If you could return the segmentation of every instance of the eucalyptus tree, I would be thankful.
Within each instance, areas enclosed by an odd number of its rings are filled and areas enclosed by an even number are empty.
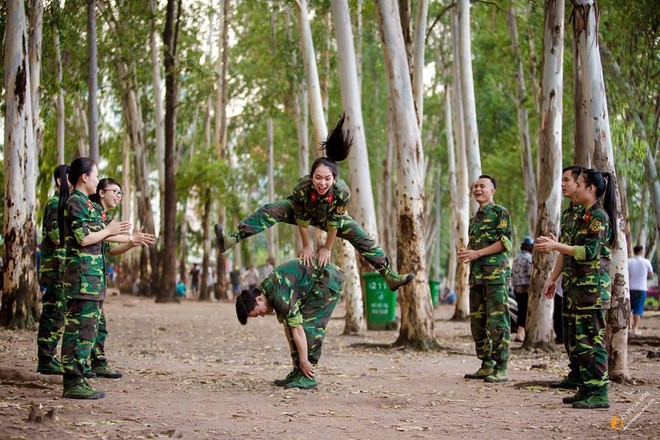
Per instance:
[[[4,139],[4,224],[3,231],[5,252],[3,270],[4,284],[0,314],[0,325],[12,328],[32,328],[38,318],[38,283],[36,277],[34,251],[36,244],[35,199],[36,175],[35,118],[32,112],[33,96],[31,70],[29,50],[38,47],[29,42],[24,4],[23,0],[7,0],[6,7],[4,45],[4,78],[5,100]]]
[[[389,103],[397,114],[392,128],[397,150],[398,167],[397,172],[397,191],[398,267],[400,272],[412,272],[416,274],[415,280],[399,290],[401,309],[401,326],[396,345],[411,345],[419,349],[430,349],[438,346],[434,334],[433,310],[430,298],[427,276],[425,244],[424,245],[423,200],[424,192],[422,174],[422,160],[423,154],[420,134],[415,111],[410,72],[401,26],[396,25],[400,22],[396,2],[392,0],[379,0],[377,4],[379,25],[389,88]]]
[[[542,122],[539,133],[539,142],[538,155],[539,173],[543,178],[539,179],[536,236],[546,235],[551,233],[559,237],[559,223],[562,197],[560,184],[562,165],[563,70],[564,24],[564,0],[545,0],[545,19],[543,39],[541,118]],[[533,256],[526,335],[523,348],[528,349],[538,349],[554,352],[552,320],[553,303],[543,296],[543,286],[557,259],[556,253],[547,253],[533,252]]]
[[[580,58],[584,74],[583,85],[584,98],[588,105],[589,124],[585,127],[587,145],[592,149],[594,166],[602,171],[611,173],[615,184],[617,179],[607,103],[606,89],[603,74],[598,37],[599,9],[595,0],[571,0],[573,5],[573,28],[578,50],[575,56]],[[627,259],[627,244],[620,191],[616,186],[616,212],[617,224],[611,226],[618,233],[616,246],[612,251],[612,262],[610,270],[612,277],[612,296],[610,309],[607,315],[607,326],[606,333],[610,379],[619,382],[628,382],[632,380],[628,367],[627,337],[630,312],[630,302]]]
[[[90,158],[98,163],[99,161],[99,145],[98,122],[98,105],[97,101],[98,85],[98,73],[96,25],[96,0],[87,0],[88,20],[87,39],[89,59],[88,72],[88,119],[90,151]]]

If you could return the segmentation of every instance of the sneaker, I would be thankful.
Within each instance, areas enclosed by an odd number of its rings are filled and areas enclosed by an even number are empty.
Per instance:
[[[592,394],[587,397],[577,401],[573,402],[572,406],[573,408],[588,409],[609,408],[610,404],[607,395],[596,395]]]
[[[297,378],[283,386],[288,389],[294,388],[307,389],[317,388],[317,380],[315,375],[311,380],[302,374],[299,374]]]
[[[46,357],[41,357],[38,365],[37,372],[38,373],[46,375],[63,375],[64,373],[63,367],[61,363],[58,359],[52,357],[44,358]]]
[[[578,389],[580,384],[580,381],[574,378],[569,375],[560,381],[559,382],[555,382],[550,384],[550,388],[567,389]]]
[[[104,397],[105,395],[104,391],[94,389],[83,379],[74,384],[70,385],[65,384],[62,397],[64,398],[77,399],[99,399]]]
[[[465,380],[466,379],[484,379],[492,374],[493,374],[494,370],[492,367],[484,366],[481,367],[481,368],[474,373],[469,373],[464,375]]]
[[[571,404],[584,399],[586,398],[586,393],[582,390],[578,390],[573,396],[565,397],[561,401],[566,404]]]
[[[103,365],[93,366],[90,372],[96,375],[95,376],[103,378],[117,379],[122,378],[123,374],[110,368],[107,364]]]
[[[499,370],[495,369],[493,373],[489,375],[484,378],[484,381],[490,383],[499,383],[508,382],[508,379],[507,370]]]
[[[293,368],[287,375],[284,379],[277,379],[273,381],[273,384],[277,386],[284,386],[293,381],[297,378],[299,374],[299,370],[297,368]]]

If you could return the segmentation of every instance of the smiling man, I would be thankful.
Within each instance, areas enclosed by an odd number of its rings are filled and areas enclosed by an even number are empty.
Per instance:
[[[239,322],[243,325],[247,324],[248,318],[256,318],[275,313],[279,322],[283,324],[284,332],[290,347],[293,366],[292,371],[283,379],[275,380],[273,384],[290,388],[314,388],[318,385],[315,368],[319,360],[328,322],[341,295],[344,278],[344,272],[332,263],[319,268],[316,258],[312,266],[305,265],[297,258],[277,267],[255,288],[242,291],[236,301],[236,311]]]
[[[509,355],[510,333],[510,320],[508,306],[508,287],[510,275],[511,225],[509,213],[505,208],[494,203],[493,199],[496,189],[496,180],[488,175],[481,175],[472,186],[472,196],[479,205],[479,209],[469,222],[469,247],[458,250],[458,258],[461,263],[470,262],[470,318],[471,332],[475,343],[477,356],[482,362],[480,369],[475,373],[464,375],[468,379],[482,379],[489,383],[508,382],[507,367]]]

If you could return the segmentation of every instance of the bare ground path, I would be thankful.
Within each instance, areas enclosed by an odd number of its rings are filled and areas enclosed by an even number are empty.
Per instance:
[[[144,438],[357,439],[421,438],[516,439],[659,438],[660,359],[647,357],[647,352],[659,350],[660,312],[650,313],[641,321],[645,337],[633,342],[629,350],[631,370],[637,385],[612,384],[610,392],[611,408],[599,410],[574,410],[560,400],[569,393],[552,390],[546,386],[566,372],[566,359],[562,353],[547,355],[525,353],[514,343],[507,385],[463,380],[463,374],[478,369],[467,322],[447,322],[452,310],[445,306],[436,310],[436,334],[444,350],[430,353],[366,347],[394,342],[398,332],[369,332],[364,336],[342,336],[344,311],[340,305],[331,321],[319,369],[319,389],[307,391],[282,389],[271,385],[272,380],[285,376],[289,369],[288,347],[273,316],[249,321],[247,328],[238,325],[232,304],[188,302],[177,304],[156,304],[150,299],[122,296],[109,298],[105,304],[110,334],[106,345],[113,367],[125,372],[121,380],[92,379],[93,386],[106,391],[106,398],[95,401],[61,400],[61,378],[32,374],[36,368],[35,331],[0,331],[0,439],[140,439]],[[624,415],[629,429],[620,432],[609,427],[614,415]]]

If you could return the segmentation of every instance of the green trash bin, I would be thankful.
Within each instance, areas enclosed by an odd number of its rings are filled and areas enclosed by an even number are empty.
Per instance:
[[[432,302],[433,306],[437,307],[439,300],[440,286],[441,282],[440,281],[436,281],[430,280],[429,283]]]
[[[378,273],[363,273],[362,276],[365,280],[366,296],[366,306],[367,330],[392,330],[396,329],[396,293],[390,290],[382,276]]]

